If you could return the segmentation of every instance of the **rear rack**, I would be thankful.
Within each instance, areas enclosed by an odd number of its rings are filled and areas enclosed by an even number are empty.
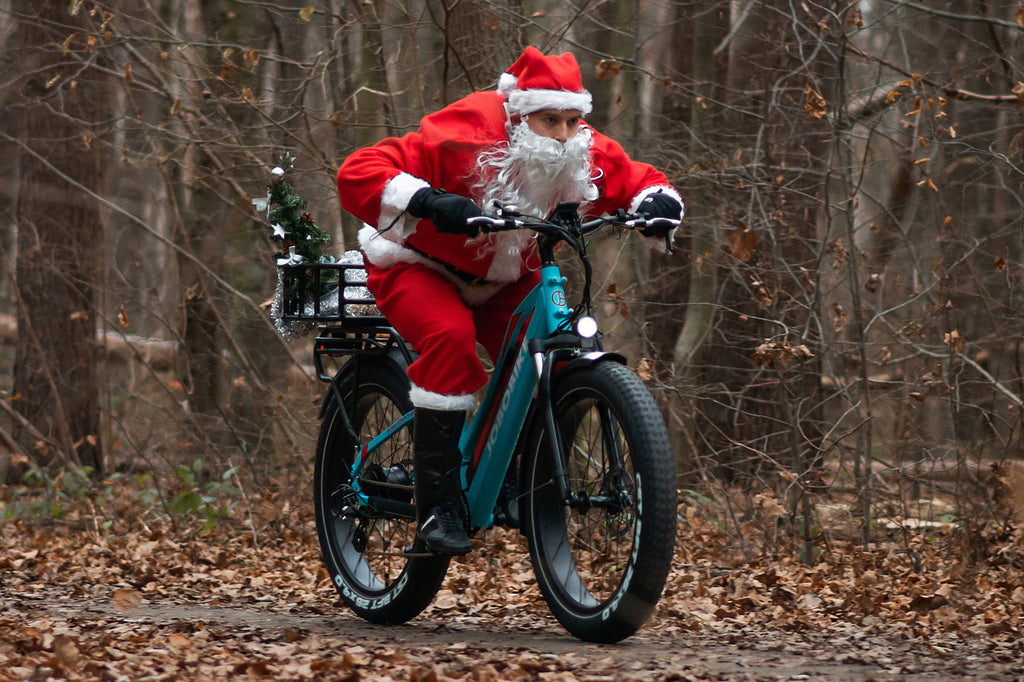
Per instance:
[[[387,356],[396,351],[403,357],[406,365],[410,364],[414,359],[411,349],[397,332],[387,324],[368,324],[361,319],[357,323],[340,326],[322,325],[318,328],[313,350],[314,362],[318,379],[329,383],[334,375],[325,367],[324,359],[328,357],[359,356]]]

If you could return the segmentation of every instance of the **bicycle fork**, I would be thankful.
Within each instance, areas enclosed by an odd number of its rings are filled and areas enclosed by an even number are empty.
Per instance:
[[[602,480],[601,495],[590,495],[584,489],[573,490],[567,466],[570,453],[565,449],[574,447],[572,443],[565,443],[555,416],[552,389],[554,368],[564,361],[590,363],[604,361],[625,362],[620,355],[598,351],[579,355],[580,338],[571,334],[564,334],[547,339],[531,339],[528,344],[528,350],[533,360],[538,377],[537,398],[539,407],[542,411],[552,459],[554,480],[558,488],[560,498],[566,506],[582,511],[595,507],[619,511],[624,507],[631,505],[632,500],[624,499],[625,491],[619,489],[618,483],[624,470],[624,460],[613,415],[606,406],[599,406],[600,414],[601,436],[608,455],[608,467]]]

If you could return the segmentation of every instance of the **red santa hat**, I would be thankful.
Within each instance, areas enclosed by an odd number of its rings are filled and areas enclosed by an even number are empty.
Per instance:
[[[499,78],[497,92],[507,98],[506,108],[511,113],[523,115],[546,109],[565,110],[579,110],[585,115],[592,111],[590,93],[583,88],[580,67],[572,54],[546,55],[531,46],[526,48],[513,65]]]

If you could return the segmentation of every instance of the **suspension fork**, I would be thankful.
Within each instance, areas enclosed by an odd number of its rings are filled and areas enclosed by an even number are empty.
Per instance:
[[[571,489],[567,467],[568,457],[558,424],[555,418],[552,391],[554,368],[560,361],[569,360],[568,371],[576,363],[591,363],[609,361],[625,364],[625,358],[618,354],[600,351],[580,354],[582,350],[579,337],[563,334],[546,340],[536,339],[530,341],[528,347],[538,375],[537,403],[543,417],[551,451],[554,477],[561,499],[564,504],[589,506],[596,500]],[[606,475],[603,482],[602,496],[612,496],[618,504],[629,503],[621,499],[622,491],[619,487],[625,466],[616,419],[609,406],[600,404],[598,408],[601,419],[601,434],[608,459]]]
[[[605,493],[617,495],[621,492],[619,488],[625,468],[623,453],[619,436],[618,423],[610,407],[606,405],[599,405],[598,410],[601,418],[600,423],[604,447],[608,457],[607,476],[603,477],[602,486]],[[616,489],[611,489],[613,484]]]
[[[579,347],[579,339],[574,337],[568,340],[572,347],[564,347],[565,340],[555,339],[531,339],[528,343],[528,349],[533,360],[538,377],[537,403],[542,413],[548,438],[554,472],[554,477],[562,502],[570,505],[576,501],[574,492],[570,486],[568,472],[566,466],[568,459],[564,449],[559,427],[555,418],[552,394],[552,383],[553,369],[558,361],[571,355],[574,349]]]

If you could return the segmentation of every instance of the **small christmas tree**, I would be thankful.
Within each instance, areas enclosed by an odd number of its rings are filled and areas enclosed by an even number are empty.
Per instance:
[[[258,211],[267,211],[267,220],[271,231],[270,240],[280,243],[280,251],[276,254],[278,266],[296,266],[304,264],[334,263],[333,257],[322,253],[323,247],[330,242],[330,235],[319,228],[311,214],[307,211],[308,201],[300,197],[287,179],[288,172],[293,168],[294,158],[286,153],[280,157],[279,165],[272,170],[266,198],[252,200]],[[295,276],[285,278],[283,296],[288,305],[303,306],[309,297],[325,295],[329,288],[328,282],[321,282],[321,291],[312,291],[312,277]]]
[[[314,290],[315,280],[306,265],[334,263],[334,258],[322,252],[324,246],[330,242],[330,235],[319,228],[311,214],[307,211],[308,201],[300,197],[286,177],[293,166],[294,158],[287,154],[280,156],[279,165],[272,170],[266,196],[251,201],[259,213],[267,211],[267,219],[271,232],[270,239],[281,246],[275,254],[278,278],[275,296],[271,305],[271,315],[279,332],[287,339],[299,338],[309,333],[316,326],[311,321],[284,321],[286,310],[290,316],[312,310],[312,302],[338,287],[326,277],[320,279],[319,290]]]
[[[322,254],[322,249],[330,240],[330,235],[319,228],[311,214],[306,211],[308,201],[300,197],[286,177],[294,162],[294,158],[285,153],[280,159],[280,165],[272,169],[267,198],[268,220],[272,232],[271,239],[281,243],[281,258],[288,258],[291,264],[308,263],[329,263],[334,261],[329,257]]]

